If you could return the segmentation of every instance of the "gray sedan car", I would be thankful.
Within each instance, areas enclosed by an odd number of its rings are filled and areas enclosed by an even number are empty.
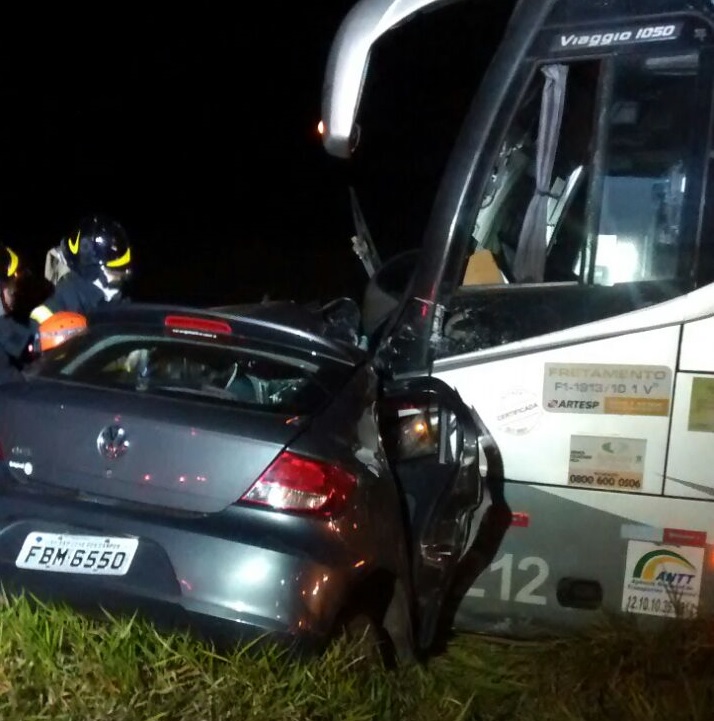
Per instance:
[[[428,377],[385,381],[375,372],[369,352],[331,335],[322,315],[294,308],[283,318],[280,309],[245,314],[159,306],[132,305],[93,316],[88,330],[43,357],[23,380],[0,388],[0,583],[11,591],[28,591],[42,598],[118,611],[138,611],[168,626],[187,625],[232,639],[268,638],[318,650],[343,629],[370,628],[398,658],[431,646],[455,572],[468,543],[470,522],[482,499],[476,421],[452,389]]]

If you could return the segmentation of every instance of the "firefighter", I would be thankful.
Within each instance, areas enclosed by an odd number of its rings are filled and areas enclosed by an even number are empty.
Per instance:
[[[47,300],[31,312],[30,317],[38,327],[53,314],[60,311],[69,311],[87,316],[93,311],[107,303],[115,303],[124,300],[125,285],[131,274],[131,247],[125,229],[117,222],[100,214],[81,219],[77,229],[69,236],[63,239],[59,247],[50,251],[45,272],[56,284],[53,292]]]
[[[8,246],[0,244],[0,346],[2,351],[0,355],[0,383],[22,378],[20,370],[29,357],[31,343],[34,335],[32,329],[18,322],[13,314],[16,299],[20,264],[18,255]]]

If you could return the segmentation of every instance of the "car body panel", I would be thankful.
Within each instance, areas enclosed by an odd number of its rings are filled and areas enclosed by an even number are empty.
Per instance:
[[[20,480],[31,479],[84,493],[196,513],[215,513],[236,502],[301,428],[299,423],[287,424],[288,417],[245,411],[240,416],[232,409],[216,408],[210,405],[180,403],[176,399],[150,398],[123,391],[98,389],[51,380],[41,381],[7,392],[3,402],[11,419],[2,430],[3,442],[7,446],[11,472]],[[123,434],[114,458],[101,448],[102,437],[112,431]]]
[[[81,600],[86,604],[120,609],[130,613],[138,602],[157,602],[188,618],[195,615],[198,625],[212,617],[214,627],[230,635],[243,630],[254,635],[277,632],[326,638],[334,615],[324,599],[342,599],[354,580],[348,573],[357,559],[340,557],[329,538],[331,531],[325,526],[320,534],[306,528],[281,529],[283,535],[277,536],[261,510],[232,509],[216,518],[177,518],[56,499],[50,504],[44,496],[5,497],[0,520],[0,574],[7,589],[51,594],[56,600]],[[133,537],[139,540],[138,552],[127,575],[120,577],[43,572],[15,568],[15,558],[27,534],[53,533],[69,534],[97,534],[112,537]],[[124,599],[118,604],[112,602],[117,595]]]

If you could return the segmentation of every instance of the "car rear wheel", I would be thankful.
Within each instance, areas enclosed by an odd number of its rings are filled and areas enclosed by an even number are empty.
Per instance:
[[[393,644],[387,633],[369,612],[362,610],[355,610],[345,614],[339,626],[339,636],[357,656],[369,665],[380,664],[389,669],[396,664],[396,656]]]

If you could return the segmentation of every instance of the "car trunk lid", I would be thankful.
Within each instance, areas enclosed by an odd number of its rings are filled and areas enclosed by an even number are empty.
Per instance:
[[[0,411],[0,439],[10,471],[17,481],[39,483],[87,495],[180,511],[204,513],[218,512],[237,501],[288,443],[299,434],[307,417],[234,407],[226,408],[198,402],[185,402],[171,398],[148,397],[116,390],[91,388],[66,382],[34,380],[6,391]]]

